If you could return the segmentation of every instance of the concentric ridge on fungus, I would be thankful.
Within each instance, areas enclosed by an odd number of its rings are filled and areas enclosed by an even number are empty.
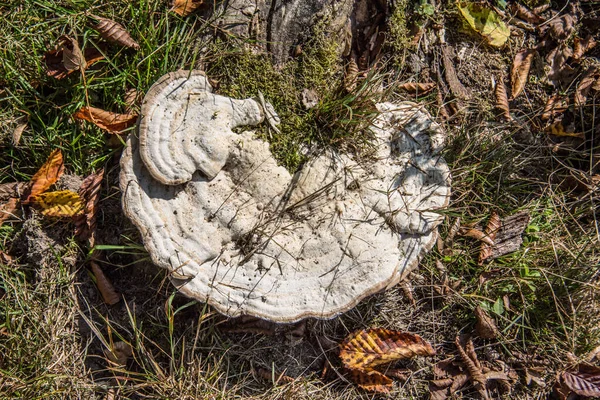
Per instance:
[[[431,248],[437,237],[436,227],[443,219],[437,211],[446,206],[450,195],[450,177],[447,165],[439,153],[443,143],[443,132],[424,109],[410,102],[377,104],[380,114],[372,127],[376,156],[367,160],[355,160],[349,155],[327,151],[313,158],[293,176],[275,161],[266,142],[254,137],[252,132],[234,133],[231,128],[260,124],[266,112],[255,99],[237,100],[213,94],[207,79],[201,71],[179,71],[163,76],[149,91],[142,106],[137,135],[131,135],[121,161],[121,185],[125,212],[141,232],[145,246],[156,264],[171,271],[174,284],[186,295],[207,302],[229,316],[251,315],[275,321],[290,322],[307,317],[328,318],[352,308],[364,297],[396,284],[416,265],[422,254]]]

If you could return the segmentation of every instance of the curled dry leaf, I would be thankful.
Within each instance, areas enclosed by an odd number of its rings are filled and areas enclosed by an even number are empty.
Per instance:
[[[121,296],[115,289],[112,284],[104,274],[101,268],[94,260],[90,262],[92,272],[96,279],[96,284],[101,295],[105,303],[109,305],[113,305],[117,303],[121,300]]]
[[[584,39],[578,38],[580,37],[574,39],[573,47],[573,51],[572,58],[577,61],[581,59],[585,53],[595,47],[597,43],[591,35],[589,35]]]
[[[345,72],[343,84],[344,84],[344,89],[348,92],[353,92],[356,88],[358,80],[359,71],[359,67],[354,59],[355,58],[351,56]]]
[[[373,329],[361,330],[349,335],[340,346],[340,357],[345,367],[349,369],[369,369],[382,364],[386,364],[397,360],[409,358],[416,356],[431,356],[435,355],[435,351],[432,346],[418,335],[410,333],[379,328]]]
[[[0,184],[0,201],[5,201],[13,197],[20,198],[21,196],[28,187],[30,183],[24,182],[10,182],[8,183],[4,183]]]
[[[486,339],[493,339],[497,337],[499,332],[495,322],[489,315],[482,307],[477,306],[474,311],[476,318],[476,322],[475,329],[479,337]]]
[[[50,155],[47,160],[31,179],[31,185],[28,191],[24,195],[24,203],[28,203],[32,198],[44,192],[61,177],[64,171],[64,166],[63,157],[60,149],[55,149]]]
[[[574,101],[576,108],[583,107],[587,101],[587,97],[594,83],[600,76],[600,71],[594,67],[590,67],[583,75],[575,90]]]
[[[392,387],[392,380],[381,372],[374,370],[356,369],[352,369],[347,372],[349,372],[351,380],[365,390],[382,393],[389,393]]]
[[[0,226],[7,220],[11,218],[11,217],[15,217],[18,210],[19,202],[20,202],[18,198],[11,198],[5,203],[0,206]]]
[[[202,5],[204,4],[204,0],[173,0],[173,6],[172,10],[179,15],[184,17],[189,15],[192,13]]]
[[[527,82],[531,65],[536,51],[533,49],[523,49],[515,55],[511,72],[512,95],[511,99],[515,99],[520,94],[521,94]]]
[[[567,60],[572,56],[572,50],[568,45],[563,43],[552,50],[546,57],[549,68],[548,78],[556,85],[561,82],[569,82],[574,70],[567,64]]]
[[[94,27],[104,39],[119,44],[123,46],[132,48],[139,51],[140,46],[130,35],[128,31],[119,23],[110,19],[92,15],[93,18],[99,22]]]
[[[600,397],[600,367],[587,364],[580,364],[576,371],[566,371],[562,373],[561,378],[569,389],[578,395],[588,397]]]
[[[59,47],[62,51],[62,62],[67,71],[81,70],[82,71],[87,68],[87,63],[83,53],[79,47],[77,40],[67,35],[64,35],[58,38]]]
[[[424,95],[432,91],[436,86],[436,84],[432,82],[426,83],[422,83],[409,82],[398,85],[398,89],[406,91],[412,94]]]
[[[490,246],[494,246],[494,241],[485,233],[480,230],[473,228],[460,228],[462,229],[458,232],[463,236],[470,237],[481,241],[486,244]]]
[[[47,75],[57,79],[62,79],[71,73],[75,71],[75,69],[68,70],[63,63],[64,52],[60,45],[57,49],[51,50],[45,53],[43,59],[47,69]],[[104,57],[96,48],[93,47],[84,49],[84,56],[87,67],[104,58]]]
[[[132,88],[127,90],[124,96],[124,102],[127,107],[128,110],[130,110],[137,106],[139,101],[139,92],[134,88]]]
[[[542,112],[541,117],[542,120],[548,120],[557,115],[563,113],[567,109],[568,105],[567,99],[557,94],[550,97],[546,103]]]
[[[577,132],[567,132],[564,127],[561,121],[558,122],[553,124],[546,128],[545,131],[549,134],[560,137],[571,137],[583,139],[585,137],[583,132],[575,133]]]
[[[576,20],[574,16],[570,14],[566,14],[558,18],[553,19],[548,25],[549,26],[548,33],[551,37],[558,41],[563,41],[569,38],[574,31],[574,27]]]
[[[65,190],[61,191],[58,191],[42,193],[32,198],[33,202],[40,208],[43,215],[49,217],[72,217],[81,212],[83,205],[82,200],[78,194],[69,190]]]
[[[501,77],[497,81],[494,92],[496,100],[496,107],[501,114],[502,118],[508,121],[512,120],[510,113],[508,98],[504,81]]]
[[[27,116],[21,115],[17,120],[17,124],[13,130],[12,137],[12,145],[15,147],[19,145],[22,134],[27,127],[28,125],[27,120]]]
[[[501,227],[501,221],[499,215],[495,212],[493,212],[489,219],[488,224],[484,232],[492,241],[496,241],[495,240],[497,233]],[[493,251],[493,246],[490,245],[484,242],[481,246],[479,257],[479,265],[483,265],[483,262],[491,256]]]
[[[100,171],[85,178],[78,192],[83,202],[83,213],[75,218],[75,234],[82,240],[91,239],[96,226],[96,220],[97,206],[100,199],[99,194],[104,173],[104,169],[101,169]]]
[[[92,123],[110,133],[118,134],[135,124],[137,120],[137,114],[120,114],[107,111],[97,108],[84,106],[72,116],[78,120],[84,120]]]
[[[110,350],[105,350],[105,355],[107,359],[112,366],[119,367],[123,367],[126,365],[127,361],[133,354],[133,350],[131,345],[123,341],[113,342]]]
[[[541,17],[525,6],[518,2],[513,2],[510,6],[510,11],[519,18],[525,21],[536,25],[545,22],[545,19]]]

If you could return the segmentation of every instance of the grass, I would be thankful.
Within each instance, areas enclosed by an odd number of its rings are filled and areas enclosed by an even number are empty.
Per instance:
[[[124,95],[132,87],[144,93],[158,77],[172,70],[205,67],[209,76],[219,81],[218,92],[235,98],[254,97],[261,91],[282,117],[281,135],[272,135],[263,127],[256,133],[269,141],[278,161],[293,171],[305,160],[306,148],[330,146],[360,153],[368,138],[358,135],[374,116],[372,104],[380,98],[411,99],[394,91],[389,81],[406,79],[398,57],[388,67],[390,74],[371,75],[358,94],[342,91],[343,61],[335,57],[335,45],[317,31],[302,53],[281,69],[274,68],[266,55],[245,50],[232,38],[209,42],[203,34],[214,26],[210,10],[184,19],[170,12],[163,2],[153,1],[40,1],[0,4],[0,28],[0,120],[0,182],[27,181],[54,148],[62,148],[68,173],[83,176],[101,167],[107,168],[98,224],[103,268],[125,299],[114,308],[104,305],[84,264],[90,252],[73,241],[72,226],[31,216],[27,221],[0,226],[0,250],[13,258],[0,257],[0,398],[103,398],[110,393],[123,398],[184,398],[333,399],[372,398],[330,369],[327,379],[320,380],[324,358],[339,368],[334,345],[356,328],[379,326],[419,333],[437,347],[441,359],[452,354],[455,334],[472,332],[475,306],[484,305],[496,319],[501,334],[497,340],[475,342],[480,353],[493,349],[503,361],[527,354],[546,363],[546,389],[515,383],[514,398],[539,398],[549,394],[554,374],[567,366],[570,352],[580,359],[600,342],[600,321],[597,192],[575,191],[564,184],[571,171],[592,168],[586,163],[595,148],[565,155],[552,151],[554,144],[542,133],[530,131],[531,141],[520,140],[524,127],[495,122],[486,93],[468,105],[462,124],[449,125],[445,157],[453,172],[453,199],[440,230],[444,238],[455,218],[484,226],[493,210],[505,217],[523,209],[532,215],[521,250],[478,266],[478,244],[468,238],[457,238],[448,254],[434,249],[411,276],[415,304],[397,287],[363,301],[357,308],[331,321],[307,321],[308,334],[298,344],[288,337],[294,326],[279,326],[274,337],[225,331],[226,319],[205,306],[178,295],[163,272],[150,264],[140,246],[139,235],[122,214],[117,186],[119,147],[110,147],[104,133],[89,124],[79,124],[69,116],[85,104],[86,90],[92,105],[116,112],[125,112]],[[114,19],[126,26],[142,48],[137,52],[110,45],[104,59],[86,71],[86,84],[77,71],[61,82],[47,76],[41,58],[62,33],[78,37],[83,47],[98,46],[100,36],[87,25],[86,11]],[[406,364],[418,372],[393,389],[395,398],[425,398],[431,373],[430,361],[419,360]],[[124,367],[109,365],[105,353],[118,340],[132,345],[133,354]],[[298,99],[303,88],[314,88],[321,96],[318,107],[305,111]],[[256,375],[258,369],[302,377],[291,383],[275,384]],[[397,12],[394,45],[402,52],[408,30],[403,14]],[[13,127],[22,114],[28,117],[28,126],[18,147],[9,145]],[[540,106],[534,100],[517,110],[522,121],[531,120]],[[481,49],[469,49],[472,56],[486,61],[489,53]],[[383,82],[389,90],[380,94],[372,92]],[[413,7],[403,1],[401,9],[410,11]]]

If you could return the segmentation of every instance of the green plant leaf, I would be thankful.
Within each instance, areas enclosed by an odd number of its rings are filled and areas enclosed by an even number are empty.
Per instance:
[[[510,35],[510,31],[506,24],[502,21],[497,13],[476,3],[459,1],[457,4],[459,10],[464,18],[471,28],[484,37],[489,45],[496,47],[502,47],[506,42]]]

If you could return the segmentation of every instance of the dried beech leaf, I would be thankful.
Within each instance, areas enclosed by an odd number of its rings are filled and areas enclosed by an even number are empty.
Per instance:
[[[574,39],[573,47],[573,51],[572,58],[577,61],[581,59],[585,53],[595,47],[597,43],[591,35],[589,35],[584,39],[578,38],[580,37]]]
[[[29,184],[28,182],[11,182],[5,183],[0,184],[0,201],[5,201],[10,198],[15,197],[20,198],[23,193],[28,188]]]
[[[17,119],[17,124],[15,128],[13,129],[12,138],[12,145],[15,147],[19,145],[22,134],[27,127],[28,125],[26,116],[22,116]]]
[[[511,99],[515,99],[520,94],[521,94],[527,82],[531,65],[536,51],[532,49],[523,49],[516,54],[514,59],[511,73],[512,95]]]
[[[570,390],[581,396],[590,397],[600,397],[600,367],[590,365],[580,364],[577,371],[566,371],[562,373],[561,377]]]
[[[506,91],[506,87],[502,78],[499,78],[494,91],[496,100],[496,108],[500,111],[501,115],[504,119],[508,121],[512,120],[512,117],[510,115],[510,111],[507,93]]]
[[[126,365],[127,361],[133,354],[133,350],[131,345],[123,341],[113,342],[111,349],[104,352],[109,363],[117,367],[123,367]]]
[[[489,45],[496,47],[502,47],[506,42],[511,34],[509,29],[496,12],[486,7],[479,3],[473,3],[461,1],[458,4],[458,9],[470,27],[484,38]]]
[[[435,354],[433,347],[419,336],[415,334],[379,328],[364,330],[358,331],[348,336],[340,346],[340,357],[346,368],[351,369],[369,369],[375,366],[392,362],[397,360],[419,356],[431,356]]]
[[[97,205],[100,199],[99,194],[104,173],[104,169],[100,170],[100,171],[85,178],[80,187],[78,193],[84,203],[83,214],[76,217],[74,221],[75,223],[75,234],[82,240],[90,239],[91,238],[96,226],[96,221]]]
[[[128,111],[134,108],[138,103],[139,99],[139,92],[134,88],[132,88],[127,90],[124,96],[124,102],[127,107]]]
[[[88,121],[93,123],[97,126],[111,133],[119,133],[135,124],[137,120],[137,114],[120,114],[107,111],[97,108],[84,106],[72,116],[76,119]]]
[[[581,79],[576,88],[574,98],[575,107],[579,108],[584,106],[587,100],[587,97],[594,83],[598,77],[599,73],[598,68],[590,67],[583,75]]]
[[[119,23],[110,19],[100,17],[93,15],[92,17],[99,22],[94,27],[104,39],[119,44],[123,46],[132,48],[139,51],[140,46],[130,35],[128,31]]]
[[[19,202],[20,202],[18,198],[11,198],[5,203],[0,206],[0,226],[7,220],[11,218],[11,217],[15,217],[18,210]]]
[[[173,0],[173,11],[179,15],[184,17],[189,15],[192,13],[202,5],[204,4],[204,0]]]
[[[83,205],[82,200],[78,194],[69,190],[61,190],[63,191],[58,191],[42,193],[32,198],[33,202],[41,209],[41,213],[45,216],[52,217],[71,217],[81,212]]]
[[[62,62],[67,71],[81,70],[85,70],[87,67],[87,63],[85,58],[76,40],[66,35],[62,35],[58,40],[59,46],[62,51]]]
[[[356,62],[353,57],[350,57],[350,60],[346,68],[343,84],[346,91],[349,92],[353,92],[356,88],[358,80],[359,70],[358,66]]]
[[[555,116],[555,115],[563,113],[567,109],[568,105],[567,101],[561,96],[557,94],[550,97],[546,103],[542,112],[541,117],[542,120],[547,120]]]
[[[476,322],[475,329],[480,338],[487,339],[493,339],[497,337],[499,333],[496,325],[494,321],[484,309],[479,306],[474,309],[474,311],[476,318]]]
[[[566,132],[562,122],[558,122],[554,124],[553,124],[546,128],[546,132],[552,135],[562,137],[573,137],[577,138],[584,139],[584,133],[582,132],[578,133],[572,132]]]
[[[29,202],[31,198],[44,192],[60,178],[64,171],[63,157],[60,149],[55,149],[50,155],[47,160],[31,179],[31,185],[29,191],[25,193],[24,200],[25,203]]]
[[[545,22],[545,19],[541,17],[519,2],[513,2],[510,6],[511,12],[519,18],[525,21],[536,25]]]
[[[492,241],[495,241],[496,235],[501,226],[501,221],[498,214],[495,212],[493,212],[489,219],[488,224],[484,232]],[[492,255],[493,247],[486,243],[482,243],[480,252],[479,257],[479,265],[483,265],[483,262]]]
[[[546,60],[549,66],[548,78],[556,85],[561,82],[569,82],[574,71],[566,62],[572,55],[572,50],[568,45],[563,43],[555,48],[546,56]]]
[[[43,60],[46,65],[47,71],[47,75],[57,79],[62,79],[76,70],[67,70],[63,63],[63,50],[59,46],[59,48],[49,51],[44,54]],[[84,49],[84,56],[88,67],[105,57],[94,47]]]
[[[490,246],[494,246],[494,241],[486,234],[480,230],[473,228],[461,228],[460,234],[463,236],[470,237],[481,241],[486,244]]]
[[[570,14],[566,14],[561,17],[553,19],[548,25],[549,27],[548,32],[550,36],[558,41],[564,41],[570,37],[574,30],[574,25],[576,22],[575,17]]]
[[[392,387],[392,380],[380,372],[375,370],[353,369],[348,371],[352,380],[352,381],[365,390],[382,393],[388,393]]]
[[[436,86],[436,84],[431,82],[427,83],[420,83],[409,82],[398,85],[398,89],[406,91],[412,94],[424,95],[432,91]]]
[[[111,283],[96,262],[92,261],[90,263],[92,271],[96,279],[96,284],[102,296],[105,303],[109,305],[113,305],[117,303],[121,300],[121,295],[116,291]]]

